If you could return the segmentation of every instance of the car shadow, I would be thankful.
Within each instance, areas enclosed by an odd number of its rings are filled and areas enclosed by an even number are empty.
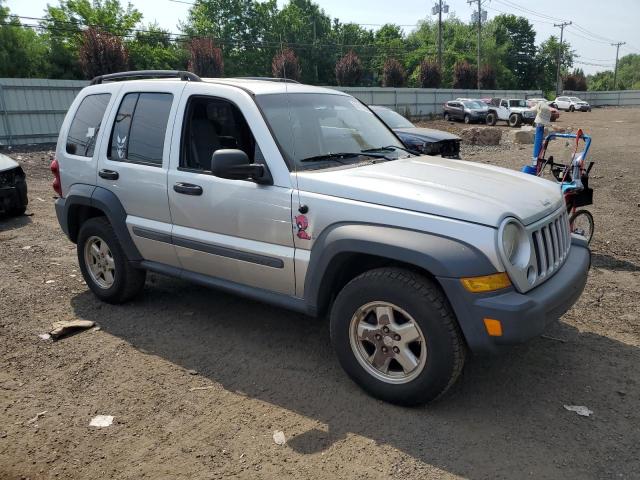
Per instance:
[[[4,214],[0,214],[0,232],[5,232],[24,227],[32,223],[31,216],[30,214],[25,214],[18,216],[9,216]]]
[[[635,272],[640,271],[640,266],[631,262],[617,258],[613,256],[605,254],[592,253],[592,267],[596,267],[611,270]]]
[[[608,476],[607,471],[631,477],[639,471],[639,459],[633,454],[640,440],[637,425],[639,418],[637,407],[640,396],[640,349],[599,335],[583,333],[561,322],[547,338],[537,339],[497,357],[471,358],[457,384],[441,399],[425,407],[401,408],[368,397],[341,371],[330,345],[326,321],[317,320],[175,279],[150,274],[143,297],[123,306],[104,305],[88,292],[76,295],[71,302],[78,318],[97,321],[101,328],[144,352],[157,355],[181,367],[194,370],[231,391],[235,391],[319,421],[327,427],[299,433],[288,440],[287,445],[301,455],[320,452],[352,433],[398,449],[419,461],[466,478],[514,478],[515,471],[532,478],[567,478]],[[596,413],[587,419],[564,409],[562,405],[585,405]]]

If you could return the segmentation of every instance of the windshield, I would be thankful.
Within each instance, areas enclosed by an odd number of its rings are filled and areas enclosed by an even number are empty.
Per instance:
[[[400,128],[414,128],[415,126],[408,120],[404,117],[398,113],[392,110],[385,108],[375,108],[374,106],[373,110],[383,121],[388,126],[393,129]]]
[[[357,100],[349,96],[334,94],[314,94],[294,93],[292,94],[273,94],[256,96],[256,101],[261,108],[282,151],[290,165],[295,162],[298,168],[309,168],[310,164],[301,161],[305,159],[348,153],[358,153],[353,157],[355,161],[371,160],[364,154],[360,155],[362,150],[373,149],[389,146],[403,148],[402,144],[388,128],[366,107]],[[398,155],[401,150],[397,150],[394,155]],[[334,166],[329,163],[322,166]]]
[[[525,100],[509,100],[509,106],[512,107],[527,107],[526,102]]]
[[[487,109],[487,105],[479,101],[466,101],[462,103],[464,104],[464,106],[470,109]]]

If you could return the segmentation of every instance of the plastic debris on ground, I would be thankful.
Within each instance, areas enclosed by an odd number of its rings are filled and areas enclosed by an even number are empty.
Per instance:
[[[38,334],[38,337],[43,340],[47,340],[51,339],[51,335],[47,333],[43,333],[45,334]]]
[[[581,416],[589,417],[590,415],[594,413],[594,412],[589,409],[585,406],[571,405],[564,405],[564,408],[569,411],[575,412],[577,414]]]
[[[278,431],[274,431],[273,435],[273,439],[276,444],[279,445],[284,445],[286,442],[286,438],[284,432],[280,431],[276,430]]]
[[[82,330],[94,327],[95,322],[86,320],[68,320],[66,321],[57,321],[52,324],[52,329],[49,333],[54,339],[58,339],[75,332],[79,330]]]
[[[111,426],[113,422],[114,416],[108,415],[97,415],[92,418],[90,422],[89,426],[93,427],[102,428]]]
[[[30,419],[25,422],[28,425],[34,423],[42,417],[48,412],[46,410],[36,414],[33,418]]]

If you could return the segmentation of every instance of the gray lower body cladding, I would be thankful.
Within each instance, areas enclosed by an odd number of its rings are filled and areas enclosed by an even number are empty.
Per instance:
[[[458,278],[438,278],[455,312],[468,345],[474,353],[496,353],[504,346],[523,343],[541,334],[549,324],[559,319],[579,298],[586,284],[591,258],[589,249],[580,242],[574,242],[568,257],[560,270],[546,282],[524,294],[511,289],[491,294],[474,294],[466,291]],[[488,335],[483,322],[484,318],[498,319],[502,324],[503,336],[493,337]]]

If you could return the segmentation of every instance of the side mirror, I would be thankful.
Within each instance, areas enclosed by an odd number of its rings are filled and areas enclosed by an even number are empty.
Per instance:
[[[265,166],[260,164],[251,164],[247,155],[244,151],[236,149],[219,149],[212,154],[212,173],[216,176],[223,178],[237,180],[245,180],[250,179],[261,184],[272,184],[271,176]]]

